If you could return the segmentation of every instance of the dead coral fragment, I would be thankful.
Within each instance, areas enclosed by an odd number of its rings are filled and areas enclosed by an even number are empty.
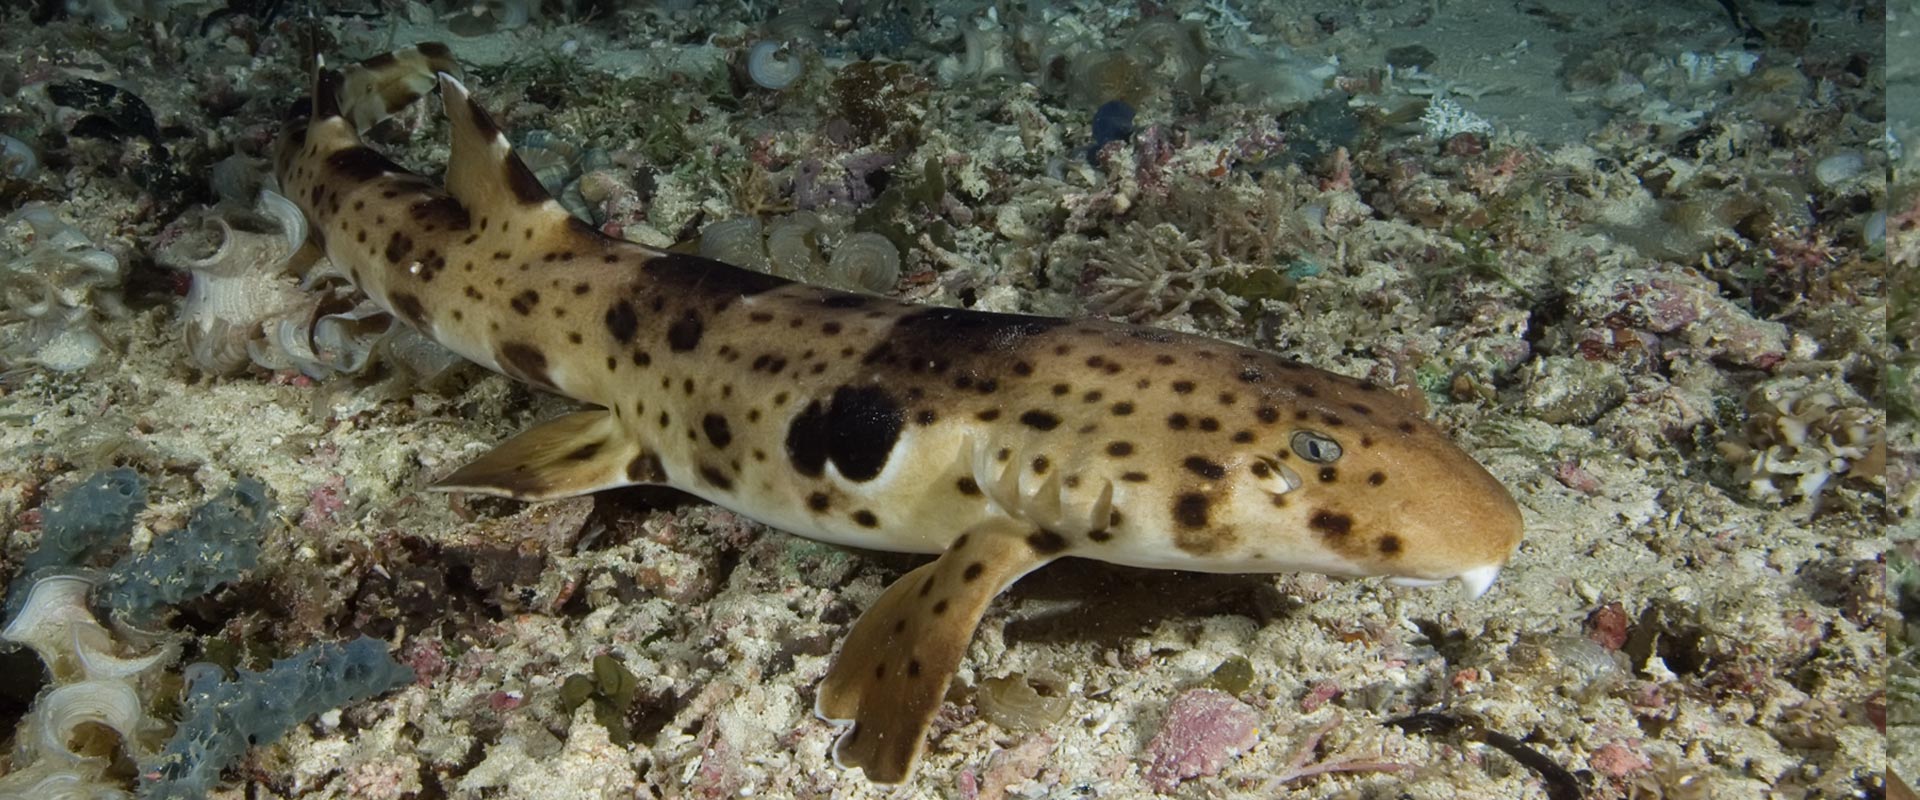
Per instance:
[[[1718,451],[1734,466],[1734,477],[1753,500],[1778,504],[1800,501],[1816,501],[1835,478],[1881,482],[1886,458],[1885,416],[1843,384],[1794,377],[1769,380],[1753,390],[1746,400],[1747,420],[1739,438],[1721,442]]]
[[[1170,792],[1186,779],[1217,773],[1228,761],[1249,749],[1258,739],[1259,711],[1228,694],[1210,689],[1193,689],[1174,700],[1165,724],[1148,745],[1147,781],[1156,791]]]
[[[1045,731],[1063,719],[1070,709],[1071,699],[1060,695],[1060,689],[1050,681],[1036,680],[1017,673],[1001,678],[990,678],[983,680],[976,696],[976,704],[984,717],[996,725],[1011,731]],[[1044,694],[1036,689],[1036,684],[1050,691]]]
[[[51,207],[33,202],[0,221],[0,350],[6,358],[29,361],[54,371],[71,372],[91,366],[106,349],[99,329],[100,317],[120,316],[124,310],[116,290],[126,271],[121,258],[95,244],[81,231],[65,222]]]

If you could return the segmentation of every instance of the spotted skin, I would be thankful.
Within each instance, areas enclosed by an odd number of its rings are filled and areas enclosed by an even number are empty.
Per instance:
[[[925,733],[987,602],[1020,575],[1068,554],[1141,567],[1220,572],[1312,571],[1428,582],[1458,577],[1482,591],[1521,539],[1521,515],[1505,488],[1394,393],[1370,384],[1213,339],[1094,320],[1071,320],[920,306],[800,284],[710,260],[611,239],[578,222],[550,199],[460,81],[445,50],[425,45],[352,68],[344,77],[323,70],[306,117],[290,123],[275,160],[283,191],[303,208],[328,255],[373,299],[444,346],[491,369],[594,407],[527,430],[443,480],[439,487],[536,501],[643,483],[673,485],[772,526],[824,542],[942,556],[897,582],[857,624],[821,688],[816,711],[849,726],[835,757],[882,783],[908,778],[924,746]],[[358,129],[423,93],[435,72],[454,135],[446,187],[402,169],[360,141]]]

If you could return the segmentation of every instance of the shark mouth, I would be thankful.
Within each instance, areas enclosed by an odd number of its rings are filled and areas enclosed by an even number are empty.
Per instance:
[[[1455,577],[1460,580],[1470,599],[1482,597],[1497,579],[1502,567],[1496,564],[1472,568],[1464,571]],[[1396,586],[1427,587],[1438,585],[1452,579],[1429,579],[1410,577],[1389,577],[1386,582]]]

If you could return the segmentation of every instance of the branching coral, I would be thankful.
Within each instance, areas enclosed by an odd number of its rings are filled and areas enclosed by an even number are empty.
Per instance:
[[[117,290],[126,270],[121,258],[95,244],[84,233],[62,220],[51,207],[33,202],[0,222],[0,355],[60,371],[76,371],[92,365],[106,348],[99,326],[102,317],[120,316],[124,311]]]
[[[1211,255],[1203,242],[1189,240],[1180,229],[1170,224],[1144,226],[1134,222],[1112,240],[1099,256],[1086,262],[1094,274],[1088,286],[1088,306],[1097,313],[1125,317],[1136,322],[1179,315],[1199,305],[1210,305],[1226,314],[1236,311],[1244,302],[1216,286],[1217,281],[1237,275],[1234,266]]]

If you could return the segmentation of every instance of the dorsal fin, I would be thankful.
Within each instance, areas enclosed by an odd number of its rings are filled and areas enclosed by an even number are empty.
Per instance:
[[[356,131],[363,131],[417,100],[434,87],[437,75],[441,73],[457,74],[459,67],[446,46],[440,43],[428,42],[373,57],[346,69],[337,81],[338,111],[348,118]]]
[[[452,144],[445,184],[452,195],[476,217],[512,218],[533,225],[534,230],[568,231],[571,216],[551,197],[534,174],[514,152],[504,133],[485,110],[473,99],[465,86],[453,74],[439,74],[443,102],[452,127]]]
[[[316,64],[308,118],[312,121],[324,121],[341,115],[340,102],[340,90],[342,79],[340,71],[328,69],[323,56]]]

